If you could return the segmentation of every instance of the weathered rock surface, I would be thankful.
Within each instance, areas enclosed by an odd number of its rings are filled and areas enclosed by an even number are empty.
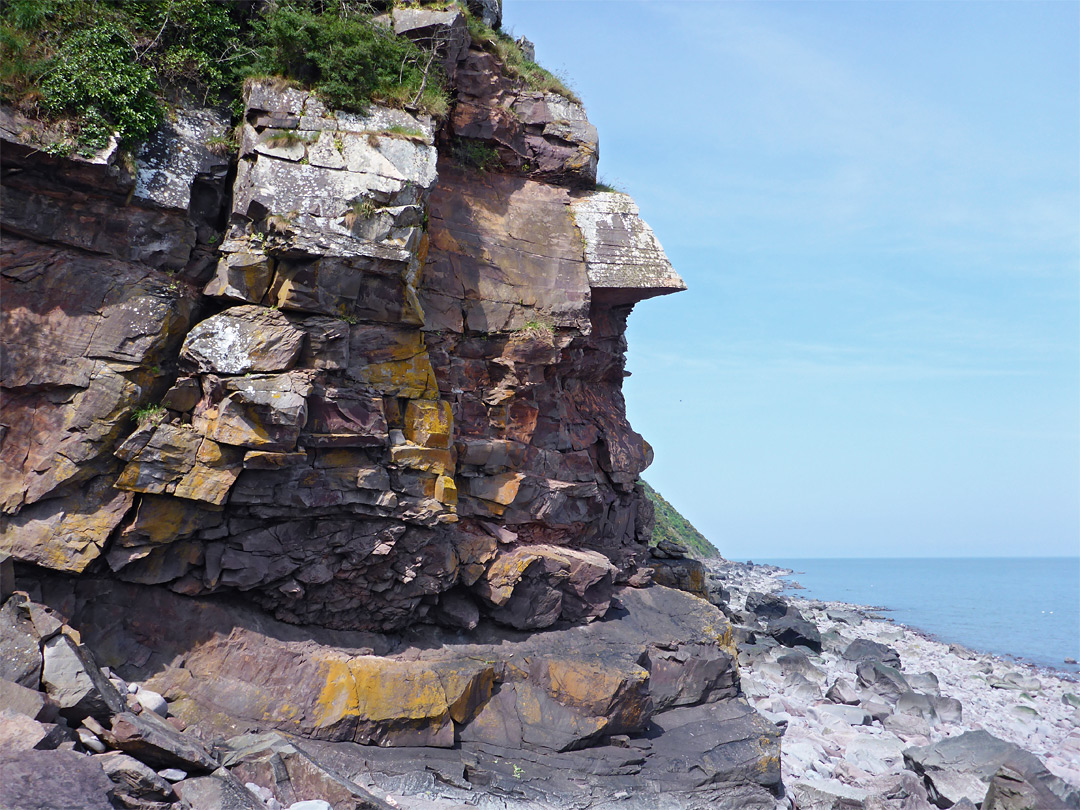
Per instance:
[[[1042,763],[1029,752],[995,737],[984,731],[969,731],[958,736],[942,740],[931,745],[910,748],[904,751],[904,764],[924,778],[931,800],[940,807],[947,807],[965,798],[973,802],[982,802],[992,778],[1002,765],[1009,763],[1013,769],[1037,773],[1043,770]]]
[[[113,810],[111,799],[114,793],[113,783],[93,758],[72,751],[58,750],[29,750],[14,752],[2,750],[0,756],[0,807],[22,810]]]

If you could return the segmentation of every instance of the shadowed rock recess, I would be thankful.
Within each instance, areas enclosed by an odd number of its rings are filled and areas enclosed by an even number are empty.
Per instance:
[[[333,807],[774,807],[780,788],[778,731],[742,699],[730,626],[699,585],[680,590],[650,583],[652,511],[638,480],[653,450],[627,423],[623,394],[626,320],[637,301],[686,288],[629,196],[594,189],[599,138],[579,103],[528,87],[470,40],[461,12],[412,9],[394,16],[397,33],[442,42],[456,100],[445,123],[373,104],[364,114],[335,111],[307,92],[270,80],[248,83],[236,152],[214,151],[231,125],[219,110],[181,109],[127,161],[114,146],[89,159],[53,157],[31,144],[41,128],[11,109],[0,110],[3,143],[1,549],[19,563],[0,643],[22,667],[1,673],[0,730],[34,724],[0,767],[37,775],[33,795],[47,795],[50,778],[84,786],[86,807],[261,807],[322,798]],[[499,156],[499,169],[479,170],[461,159],[463,143],[479,144]],[[474,12],[489,18],[499,4],[480,1]],[[20,803],[9,781],[0,802]]]

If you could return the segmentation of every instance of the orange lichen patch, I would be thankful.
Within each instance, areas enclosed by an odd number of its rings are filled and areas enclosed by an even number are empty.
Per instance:
[[[515,472],[509,472],[498,475],[472,478],[468,482],[468,494],[481,499],[503,506],[511,504],[517,496],[524,474]]]
[[[431,473],[444,477],[447,472],[452,474],[455,468],[453,453],[449,450],[423,447],[414,445],[397,445],[391,447],[391,461],[400,466]]]
[[[357,381],[368,386],[385,395],[405,397],[412,399],[435,399],[438,395],[437,382],[428,356],[425,352],[408,359],[371,364],[350,369],[349,374]]]
[[[353,728],[352,740],[388,745],[421,743],[439,745],[452,745],[454,740],[452,721],[466,722],[490,696],[494,685],[494,668],[488,664],[462,665],[430,663],[421,661],[401,661],[373,656],[359,656],[351,659],[327,660],[323,672],[326,683],[316,703],[315,724],[318,729]]]
[[[577,706],[597,715],[610,715],[622,696],[637,691],[645,694],[644,688],[649,678],[648,670],[626,661],[623,665],[606,666],[581,660],[561,659],[548,662],[546,674],[549,693],[560,703]]]
[[[439,475],[436,481],[434,494],[434,498],[445,505],[452,506],[456,506],[457,502],[457,489],[456,484],[453,478],[447,475]]]
[[[404,434],[409,441],[422,446],[434,448],[450,448],[453,438],[453,416],[449,403],[443,400],[433,401],[414,401],[407,404],[404,420]]]

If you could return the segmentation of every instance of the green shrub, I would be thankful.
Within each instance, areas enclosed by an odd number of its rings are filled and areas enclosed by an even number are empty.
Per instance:
[[[490,171],[501,167],[501,159],[496,149],[485,141],[463,138],[457,138],[451,143],[450,150],[451,155],[457,162],[466,167],[483,171]]]
[[[127,32],[115,24],[107,22],[74,34],[61,45],[41,79],[41,98],[43,110],[53,114],[69,114],[79,119],[78,141],[86,147],[96,149],[103,147],[115,130],[126,143],[144,139],[162,120],[163,110],[156,96],[157,84],[152,71],[134,61],[134,47]]]
[[[278,75],[294,79],[316,91],[328,105],[341,109],[362,111],[372,100],[399,107],[414,106],[441,118],[449,111],[449,98],[441,68],[431,55],[406,39],[397,37],[390,29],[374,23],[369,15],[356,13],[343,17],[333,12],[319,12],[320,3],[289,0],[269,7],[264,15],[253,22],[253,40],[256,46],[256,56],[248,69],[249,75]]]

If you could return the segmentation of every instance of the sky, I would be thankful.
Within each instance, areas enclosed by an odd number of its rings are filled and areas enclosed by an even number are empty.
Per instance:
[[[655,448],[656,460],[644,476],[730,559],[877,556],[1059,556],[1080,554],[1080,2],[724,2],[504,0],[504,28],[535,42],[537,61],[568,79],[600,132],[600,176],[633,196],[690,290],[639,304],[630,319],[626,394],[629,419]]]

